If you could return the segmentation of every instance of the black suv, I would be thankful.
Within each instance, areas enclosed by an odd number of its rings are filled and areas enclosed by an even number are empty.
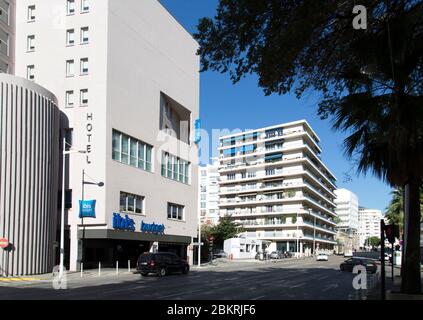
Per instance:
[[[180,272],[183,274],[187,274],[189,271],[189,266],[188,262],[182,259],[173,253],[163,252],[157,253],[145,253],[140,256],[137,263],[137,270],[142,276],[146,276],[150,273],[156,274],[161,277],[174,272]]]

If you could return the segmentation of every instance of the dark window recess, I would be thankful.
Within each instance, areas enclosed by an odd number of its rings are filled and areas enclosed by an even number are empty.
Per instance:
[[[65,193],[65,209],[72,209],[72,190],[66,190]],[[61,209],[62,207],[62,195],[61,191],[59,191],[58,196],[58,209]]]

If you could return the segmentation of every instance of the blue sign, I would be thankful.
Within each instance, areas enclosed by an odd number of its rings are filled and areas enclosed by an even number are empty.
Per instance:
[[[197,145],[201,140],[201,120],[199,119],[198,118],[195,122],[195,141],[194,141]]]
[[[131,232],[135,231],[135,221],[126,215],[124,219],[119,213],[114,213],[113,216],[113,223],[112,227],[117,230],[122,230],[131,231]]]
[[[154,222],[151,224],[147,224],[142,221],[141,224],[141,231],[147,233],[160,234],[164,234],[165,228],[164,224],[159,225],[154,223]]]
[[[96,200],[82,201],[81,199],[79,202],[80,207],[79,214],[80,219],[81,218],[96,218],[95,208],[96,206]]]

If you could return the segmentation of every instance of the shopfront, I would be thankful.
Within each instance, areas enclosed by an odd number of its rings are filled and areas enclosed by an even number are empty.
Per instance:
[[[87,230],[79,232],[79,242],[81,255],[79,261],[84,261],[84,269],[97,268],[99,263],[104,267],[116,267],[116,263],[119,262],[119,266],[128,267],[128,261],[130,262],[131,268],[135,268],[138,258],[142,253],[155,251],[166,252],[172,252],[186,260],[188,253],[187,249],[191,242],[191,237],[172,235],[125,231],[121,230],[99,229],[97,230]],[[82,256],[82,249],[84,253]]]

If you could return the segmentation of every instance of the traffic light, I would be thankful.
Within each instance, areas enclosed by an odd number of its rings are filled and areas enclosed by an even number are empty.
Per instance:
[[[399,226],[397,225],[385,225],[385,233],[386,237],[390,243],[394,243],[396,238],[399,238]]]

